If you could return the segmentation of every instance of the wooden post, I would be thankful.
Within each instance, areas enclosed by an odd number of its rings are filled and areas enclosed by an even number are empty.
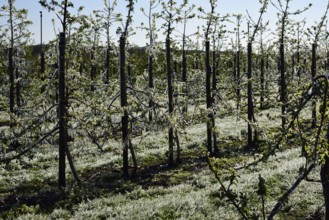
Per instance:
[[[154,56],[150,55],[148,57],[148,66],[149,80],[148,85],[150,89],[153,89],[154,87],[153,70],[153,57]],[[149,121],[152,121],[153,120],[154,104],[152,98],[150,98],[149,103]]]
[[[41,79],[44,80],[44,78],[45,78],[43,74],[44,74],[45,70],[45,60],[43,48],[43,32],[42,19],[43,15],[42,17],[42,11],[40,11],[40,67]]]
[[[170,43],[170,39],[168,38],[166,38],[166,69],[167,77],[168,97],[168,111],[170,116],[173,112],[173,97],[172,78],[172,72],[170,59],[171,57]],[[174,164],[173,153],[173,127],[170,125],[168,132],[168,141],[169,147],[168,154],[169,152],[168,159],[168,165],[171,166]]]
[[[13,58],[13,48],[8,48],[8,72],[10,84],[9,93],[9,101],[10,113],[14,113],[14,107],[15,103],[14,98],[14,75]]]
[[[212,106],[211,87],[211,75],[210,56],[210,44],[207,40],[205,44],[206,48],[205,62],[206,68],[206,106],[208,111],[212,111]],[[208,113],[207,126],[207,149],[209,154],[212,155],[213,151],[212,150],[212,113]]]
[[[125,42],[126,38],[122,35],[120,38],[120,58],[119,62],[120,84],[120,100],[121,106],[124,110],[122,118],[122,134],[123,154],[123,177],[127,178],[129,176],[128,167],[128,146],[129,142],[128,138],[128,112],[126,108],[127,106],[127,86],[125,70]]]
[[[328,155],[325,155],[324,159],[324,163],[321,166],[320,173],[321,181],[325,203],[324,202],[325,210],[325,219],[329,219],[329,159]],[[329,124],[327,124],[327,133],[326,131],[327,144],[329,141]]]
[[[326,54],[326,71],[328,71],[329,69],[329,51],[327,51]]]
[[[59,174],[58,178],[59,188],[63,189],[66,185],[66,178],[65,171],[66,167],[65,162],[65,153],[67,146],[67,131],[66,108],[66,91],[65,86],[66,88],[65,75],[65,48],[66,44],[65,33],[61,32],[59,36],[59,98],[58,102],[59,106]]]
[[[240,55],[240,51],[239,49],[236,53],[236,73],[237,87],[236,91],[237,95],[237,110],[241,109],[240,108],[241,97],[240,93],[241,95],[240,88],[240,82],[241,78],[240,74],[241,68]]]
[[[212,84],[213,98],[213,102],[215,101],[214,99],[215,93],[216,95],[217,85],[217,73],[216,75],[217,71],[216,58],[216,53],[215,48],[213,48],[212,55]]]
[[[182,59],[182,81],[186,83],[187,79],[187,69],[186,56],[186,52],[187,51],[183,50]]]
[[[262,53],[261,58],[260,68],[261,80],[261,90],[260,105],[260,109],[263,109],[264,108],[264,104],[265,88],[265,75],[264,77],[265,71],[265,63],[264,56]]]
[[[280,94],[281,108],[282,126],[282,132],[285,128],[286,120],[286,104],[287,100],[285,75],[285,60],[284,45],[282,42],[280,45]]]
[[[217,91],[217,60],[215,42],[214,42],[212,54],[212,106],[215,106],[215,99]],[[217,146],[217,137],[215,132],[213,130],[213,143],[214,153],[217,154],[219,153],[219,150]],[[212,115],[212,127],[213,129],[216,125],[214,112]]]
[[[15,74],[16,72],[15,76],[16,74],[15,78],[16,76],[16,103],[18,110],[21,105],[21,89],[19,80],[20,76],[19,68],[18,67],[18,63],[16,63]],[[18,56],[18,53],[17,54]]]
[[[110,69],[110,46],[108,45],[106,50],[105,65],[106,72],[105,73],[105,78],[104,83],[107,84],[109,83]]]
[[[252,43],[250,42],[249,41],[247,51],[248,69],[247,73],[248,83],[248,89],[247,93],[248,97],[248,122],[249,120],[248,127],[248,147],[251,148],[253,147],[253,130],[251,125],[250,124],[253,120],[253,109],[252,90]]]
[[[182,77],[183,87],[183,91],[185,98],[184,106],[183,107],[183,112],[187,112],[188,108],[188,98],[187,81],[187,64],[186,55],[186,51],[183,45],[182,58]],[[184,46],[184,43],[183,44]]]

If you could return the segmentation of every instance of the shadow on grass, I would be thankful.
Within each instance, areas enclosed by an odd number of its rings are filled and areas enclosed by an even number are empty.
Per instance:
[[[84,201],[89,200],[103,196],[112,196],[119,193],[124,194],[132,191],[139,186],[146,188],[156,186],[168,187],[179,184],[185,181],[194,173],[206,166],[206,157],[182,157],[182,163],[171,167],[167,165],[165,159],[153,165],[145,165],[139,168],[136,174],[128,179],[123,179],[121,169],[107,165],[83,172],[80,175],[82,182],[82,186],[77,186],[72,179],[68,179],[68,186],[65,192],[58,189],[56,180],[51,181],[49,180],[41,182],[36,181],[26,182],[15,188],[4,190],[0,194],[0,218],[9,219],[14,219],[20,216],[31,212],[35,213],[50,214],[54,209],[61,208],[70,210],[76,205]]]
[[[122,177],[122,172],[119,166],[105,165],[89,170],[84,171],[80,175],[83,184],[80,186],[75,185],[73,178],[68,180],[68,186],[65,193],[57,188],[57,184],[56,180],[46,180],[42,182],[27,182],[23,183],[18,187],[6,193],[0,194],[0,213],[0,217],[5,218],[9,216],[15,218],[27,211],[23,207],[36,207],[33,213],[39,213],[46,214],[51,213],[54,209],[59,208],[70,210],[76,205],[84,201],[100,197],[112,196],[116,194],[125,194],[130,192],[139,187],[146,189],[150,187],[168,187],[180,184],[186,182],[195,174],[201,171],[208,168],[206,151],[201,149],[199,146],[188,146],[182,154],[181,163],[169,167],[166,160],[163,155],[162,157],[141,158],[141,164],[135,176],[131,176],[128,180]],[[222,149],[221,156],[230,156],[247,152],[240,141],[231,142],[230,144],[224,143],[219,147]]]

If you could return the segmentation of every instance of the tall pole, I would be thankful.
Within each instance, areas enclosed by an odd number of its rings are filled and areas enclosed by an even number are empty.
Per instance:
[[[212,110],[212,106],[211,87],[211,75],[210,56],[210,45],[209,41],[207,41],[205,42],[206,50],[206,55],[205,59],[206,65],[206,106],[208,111]],[[207,149],[209,154],[211,154],[213,153],[212,146],[212,113],[209,112],[208,114],[207,127]]]
[[[249,120],[248,127],[248,147],[251,148],[253,147],[253,138],[252,134],[253,130],[251,124],[253,120],[253,109],[252,90],[252,49],[252,44],[250,41],[248,44],[247,53],[248,71],[247,70],[248,86],[248,92],[247,90],[248,96],[248,122]]]
[[[42,20],[43,14],[42,16],[42,11],[40,11],[40,45],[42,48],[43,42],[43,34],[42,36],[43,32]]]
[[[14,74],[13,57],[13,48],[11,47],[9,48],[8,49],[8,72],[10,84],[9,95],[9,101],[10,113],[14,113],[14,104],[15,106],[14,99]]]
[[[42,17],[43,19],[42,11],[40,11],[40,72],[41,74],[45,72],[45,61],[43,49],[43,22]],[[43,75],[41,76],[42,80],[44,80],[44,76]]]
[[[67,144],[67,132],[66,101],[66,97],[65,90],[66,86],[65,79],[65,32],[61,32],[59,38],[59,177],[59,188],[63,189],[66,185],[65,167],[65,160]]]
[[[120,100],[121,106],[124,110],[121,120],[122,122],[122,133],[123,155],[123,175],[124,179],[129,177],[128,164],[128,146],[129,142],[128,138],[128,112],[126,108],[127,106],[127,86],[125,68],[126,57],[125,56],[125,44],[126,40],[125,36],[121,36],[120,39],[120,58],[119,63],[120,85]]]
[[[166,38],[166,72],[167,76],[168,96],[168,109],[169,115],[172,115],[173,111],[173,97],[172,78],[172,72],[170,60],[171,56],[170,42],[171,43],[169,38]],[[169,152],[168,159],[168,165],[170,166],[174,165],[173,152],[173,128],[171,124],[169,125],[168,136],[168,143],[169,147],[168,152]]]
[[[282,104],[281,108],[282,126],[282,130],[284,130],[286,122],[286,90],[285,71],[285,59],[284,46],[283,42],[281,42],[280,47],[280,71],[281,75],[280,80],[280,88],[281,86],[280,94],[281,92],[280,97]]]

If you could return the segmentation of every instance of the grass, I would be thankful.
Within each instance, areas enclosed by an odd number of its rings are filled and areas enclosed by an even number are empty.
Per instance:
[[[12,219],[186,219],[241,219],[236,210],[231,204],[220,198],[220,186],[209,169],[206,162],[205,133],[205,123],[197,123],[187,127],[180,135],[183,163],[171,168],[166,165],[167,140],[166,131],[151,131],[147,136],[134,138],[132,143],[135,147],[139,168],[136,177],[127,180],[121,179],[121,144],[113,139],[108,142],[104,148],[109,149],[102,153],[96,146],[91,144],[87,139],[81,138],[70,143],[71,152],[75,159],[75,164],[84,186],[77,186],[69,173],[68,176],[68,186],[64,194],[57,189],[57,144],[44,144],[35,149],[31,155],[0,166],[0,217]],[[281,196],[293,183],[298,176],[299,170],[306,162],[301,156],[301,149],[297,146],[288,146],[269,158],[267,162],[262,162],[256,166],[238,171],[238,183],[231,188],[236,191],[245,193],[249,199],[249,205],[255,213],[260,214],[260,198],[256,193],[259,174],[265,179],[269,192],[265,205],[267,215]],[[303,181],[277,216],[278,219],[297,219],[314,218],[321,214],[321,209],[323,202],[321,184]],[[237,120],[236,115],[220,115],[215,119],[218,126],[220,140],[219,145],[223,154],[237,160],[254,160],[244,153],[244,149],[247,124],[243,119]],[[258,124],[268,134],[279,131],[280,123],[280,111],[276,109],[269,109],[261,111],[257,114]],[[318,178],[319,169],[312,172],[313,178]],[[268,147],[264,141],[262,148]]]

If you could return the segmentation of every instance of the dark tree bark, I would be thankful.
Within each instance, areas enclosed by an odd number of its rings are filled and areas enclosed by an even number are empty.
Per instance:
[[[311,71],[311,75],[313,79],[315,78],[316,74],[317,67],[316,52],[316,48],[317,50],[316,46],[317,46],[316,44],[312,44],[312,58]],[[314,99],[312,102],[312,128],[315,128],[316,126],[317,119],[316,118],[316,102]]]
[[[329,51],[327,51],[326,56],[326,71],[328,71],[329,69]]]
[[[66,109],[66,93],[65,70],[65,49],[66,45],[65,32],[61,32],[59,38],[59,94],[59,103],[58,101],[59,107],[59,176],[58,178],[59,188],[65,188],[66,184],[66,180],[65,171],[66,170],[65,159],[67,144],[67,119],[66,114],[67,116]]]
[[[261,78],[261,90],[260,105],[260,109],[264,109],[264,105],[265,97],[264,99],[265,93],[265,62],[264,57],[265,56],[261,55],[261,61],[260,68],[261,72],[260,70]]]
[[[237,109],[240,109],[241,96],[240,85],[240,80],[241,82],[240,77],[241,79],[240,69],[241,65],[240,60],[240,53],[239,49],[236,53],[236,73],[237,87],[236,91],[237,95]]]
[[[128,136],[128,112],[126,108],[127,106],[127,86],[125,70],[125,42],[126,38],[122,35],[120,38],[120,58],[119,62],[120,80],[120,100],[121,106],[124,110],[123,115],[121,120],[122,122],[122,134],[123,154],[123,177],[127,178],[129,176],[128,165],[128,147],[129,143]]]
[[[183,87],[183,91],[185,98],[185,102],[183,108],[183,112],[187,112],[188,108],[188,98],[187,81],[187,64],[186,55],[185,44],[185,40],[183,41],[182,58],[182,77]]]
[[[45,55],[43,51],[43,48],[40,54],[40,72],[42,75],[42,80],[46,79],[45,78],[43,74],[44,74],[45,70]]]
[[[198,57],[196,57],[194,65],[195,65],[194,68],[194,69],[199,70],[199,61],[198,56],[198,52],[197,50],[196,55]]]
[[[177,62],[178,61],[174,60],[174,76],[177,76]]]
[[[247,76],[248,80],[248,89],[247,93],[248,99],[248,122],[249,120],[248,127],[248,147],[251,148],[252,148],[254,144],[253,141],[253,130],[251,125],[249,124],[252,122],[253,122],[254,109],[252,95],[252,42],[251,44],[249,41],[247,50],[248,68]]]
[[[233,53],[233,58],[231,62],[232,64],[232,69],[233,79],[236,84],[237,82],[237,70],[236,63],[237,59],[236,57],[236,53]]]
[[[10,46],[8,49],[8,71],[10,83],[9,94],[9,99],[10,112],[13,113],[14,113],[15,97],[15,91],[14,78],[15,80],[14,71],[13,57],[14,43],[14,33],[13,14],[13,2],[12,0],[8,0],[9,10],[9,17],[10,35]]]
[[[214,48],[212,52],[212,81],[213,103],[215,102],[214,98],[216,94],[217,88],[217,60],[216,60],[217,58],[215,48]]]
[[[292,76],[291,77],[293,78],[295,74],[295,54],[292,54],[291,58],[292,64],[291,68],[292,70]]]
[[[14,74],[13,57],[13,48],[8,48],[8,72],[10,84],[9,93],[9,103],[10,113],[14,113],[15,98],[14,95]]]
[[[212,54],[212,106],[215,106],[215,99],[217,91],[217,58],[215,45],[214,43]],[[219,151],[217,144],[217,135],[214,131],[213,133],[213,137],[214,153],[218,155]],[[215,128],[216,125],[215,120],[215,116],[213,112],[212,119],[212,128]]]
[[[325,219],[328,220],[329,218],[329,157],[326,155],[324,159],[324,164],[321,165],[320,174],[321,181],[325,203]],[[328,143],[329,141],[329,126],[327,123],[327,129],[326,136]]]
[[[265,69],[266,67],[266,72],[269,72],[270,66],[270,61],[271,63],[270,58],[268,53],[266,56],[266,65]],[[267,81],[265,81],[265,84],[266,92],[269,93],[269,82]]]
[[[40,11],[40,69],[41,77],[42,81],[43,81],[45,77],[44,77],[43,73],[44,75],[45,69],[45,58],[43,48],[43,40],[42,36],[43,32],[42,19],[42,11]]]
[[[91,88],[90,86],[91,91],[94,91],[95,89],[94,83],[96,72],[96,67],[94,63],[96,48],[94,45],[92,48],[91,57],[90,56],[91,61],[90,72]]]
[[[287,95],[286,88],[285,69],[285,58],[284,45],[281,41],[280,48],[280,98],[281,104],[282,130],[286,129],[285,128],[286,120],[286,109]]]
[[[133,81],[132,83],[133,80],[132,79],[132,71],[130,62],[128,62],[127,69],[127,83],[128,85],[132,85]]]
[[[132,176],[136,176],[138,167],[137,162],[136,156],[135,153],[132,143],[131,139],[130,141],[129,139],[129,149],[131,154],[133,165],[133,167]]]
[[[148,68],[149,80],[148,85],[150,89],[153,89],[154,87],[153,70],[153,57],[154,56],[150,55],[148,57]],[[149,103],[149,121],[152,121],[153,119],[154,107],[154,103],[152,99],[153,98],[150,98]]]
[[[206,103],[207,109],[208,111],[212,111],[212,106],[211,87],[211,75],[210,56],[210,45],[209,41],[206,41],[205,45],[206,49],[205,59],[206,71]],[[209,154],[211,154],[213,153],[212,148],[212,125],[213,117],[212,113],[208,113],[207,128],[207,149]]]
[[[179,164],[180,164],[182,160],[181,159],[181,149],[180,145],[179,136],[176,128],[175,130],[175,136],[176,142],[177,152],[176,163]]]
[[[329,160],[328,156],[325,156],[325,164],[321,165],[321,168],[320,173],[322,186],[325,203],[325,219],[329,219]]]
[[[16,75],[15,73],[16,77],[16,99],[17,109],[18,107],[18,110],[21,105],[21,88],[19,80],[20,76],[19,68],[16,65],[15,71]]]
[[[110,46],[108,46],[106,50],[105,63],[105,70],[106,68],[104,83],[107,84],[109,83],[110,69]]]
[[[301,74],[300,58],[300,53],[299,49],[296,53],[296,60],[298,68],[297,70],[298,84],[299,86]]]
[[[173,112],[173,97],[172,78],[172,72],[170,58],[171,58],[170,39],[168,38],[166,38],[166,69],[167,79],[168,99],[168,112],[170,116]],[[173,142],[174,144],[173,135],[173,127],[170,125],[168,132],[168,142],[169,146],[168,151],[168,165],[171,166],[174,164],[173,151]]]

